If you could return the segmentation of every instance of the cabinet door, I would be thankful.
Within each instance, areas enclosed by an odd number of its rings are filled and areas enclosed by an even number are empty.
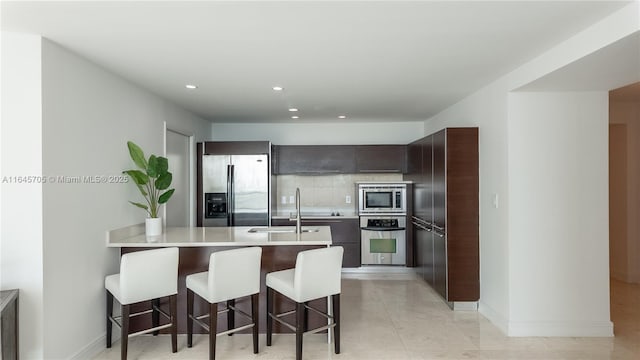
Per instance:
[[[425,270],[425,281],[433,287],[435,282],[435,273],[434,266],[435,262],[434,243],[435,240],[433,235],[433,231],[426,230],[428,231],[423,231],[424,235],[425,249],[425,255],[424,253],[425,262],[424,266]]]
[[[204,154],[209,155],[246,155],[265,154],[269,154],[270,144],[268,141],[209,141],[204,143]]]
[[[432,182],[433,196],[433,223],[437,230],[444,231],[446,214],[445,210],[446,204],[446,177],[445,173],[446,167],[446,130],[442,130],[432,135],[433,141],[433,178]]]
[[[407,145],[362,145],[355,147],[356,161],[356,171],[362,173],[403,173],[407,172]]]
[[[433,182],[434,178],[433,167],[433,136],[428,136],[421,141],[422,147],[422,172],[420,182],[422,186],[422,192],[420,195],[422,204],[421,204],[419,212],[419,217],[430,224],[433,223],[434,212],[433,208],[434,200],[434,186]]]
[[[277,156],[277,164],[275,169],[277,174],[324,174],[355,173],[355,153],[354,146],[344,145],[328,145],[324,146],[306,145],[283,145],[279,146],[274,146]]]
[[[416,272],[420,278],[425,279],[425,244],[422,233],[423,231],[420,227],[415,224],[412,224],[415,250],[414,251],[415,254]]]
[[[344,248],[343,261],[343,267],[361,267],[361,247],[359,221],[358,219],[305,219],[303,218],[301,222],[303,226],[331,226],[332,245],[337,246],[341,246]],[[290,226],[295,225],[295,222],[285,219],[272,219],[272,226]]]
[[[447,263],[446,240],[445,234],[437,230],[432,231],[433,253],[433,288],[446,300],[448,300],[447,291]]]
[[[360,234],[359,219],[303,219],[303,224],[310,226],[316,225],[331,226],[332,240],[333,245],[341,246],[344,248],[343,263],[343,267],[361,267],[361,249]]]
[[[429,284],[433,286],[433,273],[434,275],[433,266],[434,262],[433,253],[433,243],[432,232],[426,227],[415,222],[412,223],[413,229],[415,246],[416,266],[416,271],[419,276]]]
[[[422,142],[419,140],[411,143],[407,146],[407,172],[404,178],[417,184],[422,173]]]

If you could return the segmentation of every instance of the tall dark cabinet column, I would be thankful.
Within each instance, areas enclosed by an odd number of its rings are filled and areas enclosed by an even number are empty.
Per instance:
[[[447,128],[409,144],[408,150],[409,170],[406,179],[414,182],[414,211],[411,217],[415,248],[415,260],[418,274],[448,302],[470,302],[479,300],[479,225],[478,128]]]

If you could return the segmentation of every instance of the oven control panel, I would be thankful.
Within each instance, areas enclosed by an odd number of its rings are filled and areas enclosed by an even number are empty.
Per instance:
[[[367,228],[397,228],[399,227],[398,223],[398,219],[367,219]]]

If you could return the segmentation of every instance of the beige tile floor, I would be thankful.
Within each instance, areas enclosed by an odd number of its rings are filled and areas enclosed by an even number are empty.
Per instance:
[[[326,335],[306,335],[304,342],[304,359],[533,359],[578,359],[583,360],[630,359],[640,359],[640,286],[612,281],[612,319],[615,325],[615,338],[554,338],[550,337],[518,338],[508,338],[478,312],[452,312],[431,288],[411,274],[381,275],[361,275],[345,274],[343,281],[342,304],[342,352],[338,355],[334,354],[332,345],[326,344]],[[294,337],[290,335],[274,335],[274,345],[266,348],[264,334],[260,339],[260,354],[252,354],[251,335],[237,334],[232,337],[218,337],[217,359],[295,359]],[[170,353],[170,339],[166,336],[142,336],[131,339],[129,347],[129,359],[205,359],[208,355],[208,339],[201,335],[194,338],[194,348],[186,348],[186,336],[179,336],[177,354]],[[119,359],[120,352],[119,341],[110,349],[106,349],[93,359]]]

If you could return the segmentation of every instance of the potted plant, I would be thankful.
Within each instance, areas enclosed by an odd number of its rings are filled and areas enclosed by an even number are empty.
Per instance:
[[[134,182],[145,199],[147,204],[130,201],[129,202],[135,206],[144,209],[149,215],[145,222],[146,235],[151,236],[160,235],[162,232],[162,220],[158,215],[159,206],[167,202],[176,189],[168,189],[172,181],[172,175],[168,170],[168,159],[164,157],[152,155],[147,160],[141,148],[129,140],[127,144],[130,156],[134,163],[140,169],[128,170],[122,172],[128,175]]]

